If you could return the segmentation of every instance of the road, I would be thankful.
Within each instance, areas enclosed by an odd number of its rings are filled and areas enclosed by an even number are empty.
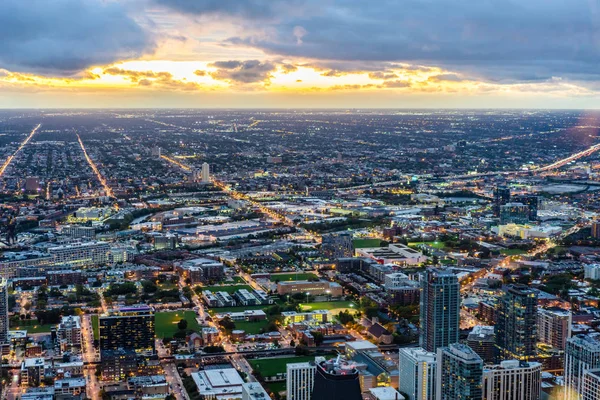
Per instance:
[[[97,178],[101,185],[103,186],[106,196],[113,197],[114,195],[112,190],[105,179],[100,172],[93,161],[89,156],[83,142],[78,134],[76,134],[78,141],[83,152],[84,156]]]
[[[33,137],[37,131],[38,131],[42,124],[38,124],[30,133],[26,138],[19,146],[15,152],[7,158],[0,168],[0,178],[2,177],[8,167],[21,150],[22,150]]]
[[[83,344],[82,348],[83,354],[83,359],[85,364],[84,373],[86,383],[87,397],[93,400],[100,400],[99,391],[100,393],[101,387],[95,373],[96,366],[95,362],[99,361],[99,357],[98,357],[93,344],[94,337],[90,314],[86,314],[81,317],[82,329],[82,336]]]

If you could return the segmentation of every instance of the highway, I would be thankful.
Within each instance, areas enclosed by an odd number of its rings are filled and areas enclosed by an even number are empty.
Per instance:
[[[39,129],[41,126],[41,124],[38,124],[30,133],[26,138],[19,146],[15,152],[7,158],[0,168],[0,178],[2,177],[8,167],[21,150],[25,147]]]

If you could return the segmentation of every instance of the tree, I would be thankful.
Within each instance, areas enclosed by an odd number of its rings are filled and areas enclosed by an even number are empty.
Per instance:
[[[177,326],[179,330],[183,330],[187,329],[188,325],[188,321],[184,319],[181,319],[177,324]]]

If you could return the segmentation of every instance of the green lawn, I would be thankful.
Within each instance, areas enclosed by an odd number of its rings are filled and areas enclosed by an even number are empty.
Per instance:
[[[290,363],[298,363],[303,362],[314,361],[315,356],[301,356],[299,357],[269,358],[263,359],[252,359],[248,360],[249,363],[254,370],[260,371],[261,375],[265,377],[275,376],[278,373],[286,373],[286,365]]]
[[[264,329],[270,323],[267,319],[262,321],[234,321],[236,330],[244,330],[248,334],[256,334],[261,333],[261,329]]]
[[[353,241],[353,245],[355,249],[362,248],[371,248],[380,247],[381,245],[382,240],[378,239],[354,239]]]
[[[15,326],[11,326],[9,330],[25,330],[29,333],[47,333],[51,332],[51,328],[57,325],[49,324],[40,324],[35,320],[24,320],[19,322],[19,324]]]
[[[283,382],[274,382],[268,383],[266,384],[267,388],[267,392],[274,393],[278,393],[282,392],[286,390],[286,381],[281,381]]]
[[[504,249],[500,250],[500,253],[507,256],[520,255],[527,253],[527,251],[520,249]]]
[[[238,290],[243,289],[252,290],[252,288],[248,285],[226,285],[224,286],[206,286],[202,287],[202,290],[208,290],[212,292],[224,291],[231,294]]]
[[[99,324],[98,315],[94,314],[95,315],[91,315],[91,321],[94,334],[94,339],[97,340],[99,339]]]
[[[300,304],[301,308],[305,310],[330,310],[348,308],[352,308],[357,309],[359,305],[354,302],[350,301],[332,301],[330,302],[322,302],[304,303]]]
[[[415,247],[419,245],[425,244],[426,245],[436,249],[442,249],[445,247],[445,243],[441,241],[428,241],[426,242],[412,242],[408,243],[408,246]]]
[[[299,281],[313,279],[318,279],[318,276],[312,273],[304,273],[300,272],[298,273],[270,274],[270,281],[274,282],[275,280],[280,281],[294,281],[298,280]]]
[[[196,320],[196,313],[193,311],[174,311],[172,312],[159,312],[155,313],[155,329],[157,338],[172,337],[174,333],[178,331],[177,324],[181,319],[184,319],[189,323],[187,328],[195,331],[199,331],[201,327]]]

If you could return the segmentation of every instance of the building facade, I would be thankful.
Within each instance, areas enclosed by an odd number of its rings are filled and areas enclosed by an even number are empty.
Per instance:
[[[483,400],[536,400],[540,399],[541,389],[541,384],[542,364],[537,362],[529,362],[514,360],[502,361],[499,365],[493,365],[484,367],[483,374]]]
[[[428,352],[421,348],[404,348],[399,350],[399,390],[407,395],[407,400],[435,400],[436,378],[436,353]]]
[[[420,344],[426,351],[434,352],[439,348],[458,342],[459,335],[460,290],[457,276],[449,271],[440,269],[429,269],[421,279],[420,319],[421,327]]]
[[[149,352],[153,353],[155,349],[155,327],[153,309],[146,306],[139,307],[125,307],[116,312],[109,315],[99,317],[99,346],[101,351],[106,350],[116,350],[120,349],[131,350],[138,352]]]
[[[314,363],[305,362],[301,363],[291,363],[286,366],[286,384],[287,400],[311,400],[315,377],[316,366]]]
[[[577,335],[567,340],[565,352],[564,374],[565,392],[564,400],[580,400],[581,395],[583,395],[583,379],[586,371],[600,368],[600,341],[598,336],[584,335]]]
[[[437,349],[437,357],[436,400],[481,400],[483,393],[482,389],[483,361],[472,349],[465,345],[461,344],[451,344],[450,346]]]
[[[498,309],[496,325],[496,342],[498,353],[500,360],[514,359],[521,360],[529,360],[535,357],[536,353],[537,333],[537,293],[526,286],[522,285],[513,285],[507,290],[498,303]]]

